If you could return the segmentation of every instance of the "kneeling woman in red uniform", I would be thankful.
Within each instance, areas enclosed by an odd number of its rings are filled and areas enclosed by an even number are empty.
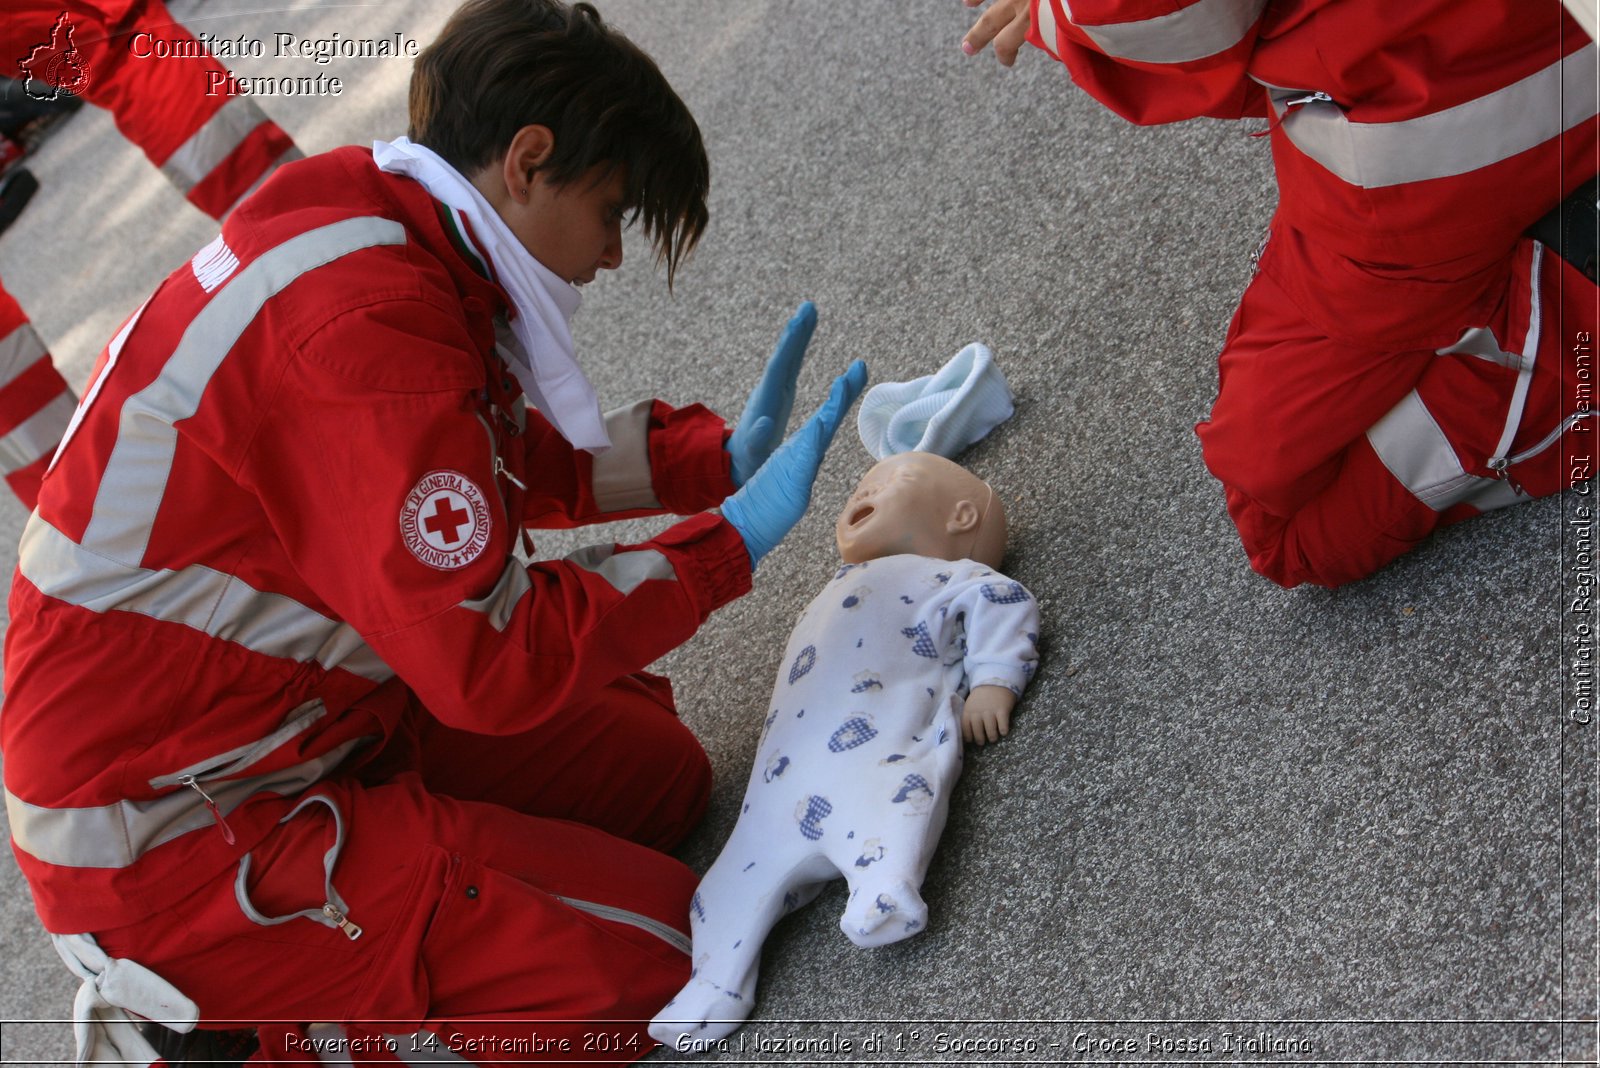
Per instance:
[[[316,1061],[319,1051],[360,1059],[633,1058],[651,1047],[640,1026],[585,1021],[648,1020],[688,978],[686,919],[694,873],[663,853],[697,821],[709,793],[708,761],[675,712],[667,682],[639,670],[689,637],[713,610],[749,590],[753,565],[800,518],[831,435],[866,379],[859,363],[839,379],[822,410],[778,449],[814,316],[808,305],[790,326],[736,429],[704,409],[646,401],[603,414],[571,351],[579,284],[621,264],[623,223],[637,217],[671,274],[704,229],[708,166],[697,125],[652,61],[587,7],[548,0],[473,0],[416,62],[409,138],[289,163],[230,215],[218,238],[168,278],[107,345],[23,537],[5,652],[4,784],[15,849],[45,926],[86,985],[77,1009],[106,1022],[137,1014],[185,1031],[262,1020],[263,1058]],[[690,516],[644,544],[599,546],[530,566],[513,554],[528,531],[664,512]],[[148,1061],[154,1053],[128,1023],[85,1029],[89,1056]]]

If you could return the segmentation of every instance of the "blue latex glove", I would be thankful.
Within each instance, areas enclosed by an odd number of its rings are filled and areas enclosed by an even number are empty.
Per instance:
[[[752,393],[726,446],[732,460],[732,478],[735,486],[743,486],[771,455],[783,437],[792,411],[798,374],[816,323],[816,309],[812,302],[806,301],[799,308],[782,333],[759,382]]]
[[[744,486],[722,503],[723,516],[740,532],[751,558],[752,567],[784,537],[803,516],[809,505],[812,487],[825,454],[846,413],[863,390],[867,380],[867,367],[858,359],[833,384],[823,406],[762,465]]]

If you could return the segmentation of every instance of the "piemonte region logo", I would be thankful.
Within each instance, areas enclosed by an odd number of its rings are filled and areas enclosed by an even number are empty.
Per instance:
[[[75,27],[64,10],[53,25],[50,41],[33,46],[28,56],[19,59],[18,64],[23,76],[23,89],[28,96],[37,100],[54,101],[65,95],[79,95],[88,84],[90,68],[73,41]]]

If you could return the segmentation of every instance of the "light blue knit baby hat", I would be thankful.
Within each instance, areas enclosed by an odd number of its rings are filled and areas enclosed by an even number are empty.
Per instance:
[[[879,383],[863,395],[858,413],[858,430],[864,446],[878,460],[907,451],[931,452],[952,459],[1014,413],[1012,393],[986,345],[975,342],[966,346],[936,373],[903,383]]]

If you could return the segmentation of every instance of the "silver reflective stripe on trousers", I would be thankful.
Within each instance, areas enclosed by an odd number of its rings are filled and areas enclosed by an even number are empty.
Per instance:
[[[1065,14],[1106,56],[1147,63],[1182,63],[1201,59],[1225,51],[1241,41],[1260,17],[1267,0],[1201,0],[1177,11],[1143,20],[1105,25],[1082,25],[1073,16],[1070,0],[1061,0]],[[1049,52],[1060,58],[1060,32],[1049,0],[1038,3],[1038,28]]]
[[[654,493],[648,450],[648,431],[653,402],[646,400],[606,413],[603,419],[613,447],[593,458],[591,484],[598,509],[602,512],[615,512],[645,508],[660,508],[661,504]]]
[[[14,845],[43,863],[65,867],[126,868],[146,852],[191,831],[208,826],[215,820],[198,791],[182,787],[155,799],[118,802],[104,806],[43,808],[26,803],[6,790],[6,804]],[[214,801],[223,816],[258,792],[291,797],[328,775],[363,739],[353,739],[311,760],[257,777],[206,782],[206,792]]]
[[[161,171],[173,184],[186,193],[203,180],[236,150],[257,127],[270,120],[252,100],[242,95],[232,98],[185,141],[161,166]]]
[[[1453,446],[1415,389],[1367,432],[1367,440],[1390,473],[1425,505],[1438,512],[1465,502],[1485,511],[1512,504],[1523,498],[1508,479],[1479,477],[1464,470]],[[1542,304],[1540,286],[1543,246],[1534,242],[1530,272],[1530,320],[1520,354],[1505,351],[1489,329],[1469,328],[1454,345],[1438,350],[1441,356],[1464,353],[1516,371],[1518,376],[1507,409],[1501,435],[1488,465],[1502,471],[1509,461],[1508,454],[1521,423],[1542,332]],[[1540,450],[1534,450],[1514,458],[1520,462]]]
[[[1596,115],[1599,53],[1592,43],[1530,76],[1503,88],[1441,111],[1389,123],[1350,122],[1337,104],[1314,102],[1290,109],[1285,106],[1290,98],[1304,96],[1307,90],[1267,87],[1283,133],[1294,146],[1348,184],[1371,189],[1465,174],[1505,160],[1544,143]]]
[[[341,669],[379,683],[394,675],[353,628],[282,595],[255,589],[239,578],[198,564],[175,570],[154,570],[120,563],[80,546],[36,513],[28,520],[19,548],[18,571],[47,596],[95,612],[123,611],[189,627],[215,638],[233,642],[260,654]]]

